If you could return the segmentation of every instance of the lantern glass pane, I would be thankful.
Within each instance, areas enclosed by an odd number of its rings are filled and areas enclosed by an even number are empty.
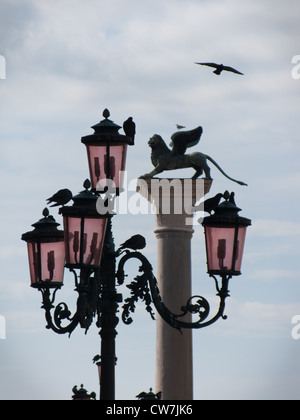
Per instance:
[[[68,217],[64,217],[65,240],[66,250],[66,265],[70,267],[77,267],[82,264],[92,266],[99,266],[100,264],[104,240],[107,222],[107,218],[90,218]]]
[[[87,146],[87,150],[92,188],[96,188],[98,183],[98,187],[102,188],[110,186],[106,179],[113,180],[115,188],[123,188],[124,174],[127,150],[127,144],[118,143],[114,143],[109,146],[109,159],[108,156],[108,149],[106,144],[90,145]]]
[[[41,257],[42,277],[42,281],[47,282],[49,281],[55,283],[62,283],[63,281],[64,265],[65,259],[64,240],[59,242],[51,243],[41,243]]]
[[[30,272],[31,284],[34,284],[39,283],[39,275],[38,254],[38,250],[37,243],[33,242],[27,242],[28,253],[29,261],[29,268]]]
[[[47,282],[50,288],[52,283],[56,288],[58,284],[62,284],[63,280],[65,256],[64,241],[50,241],[41,243],[33,242],[28,242],[29,267],[32,286],[42,282]]]
[[[207,257],[208,271],[215,272],[223,272],[230,271],[232,267],[233,250],[234,246],[235,228],[233,227],[224,228],[216,227],[210,227],[206,226],[206,241]]]
[[[235,265],[234,270],[240,272],[241,270],[242,259],[244,248],[246,233],[247,226],[243,226],[241,227],[239,227],[237,241],[237,247]]]
[[[240,274],[243,253],[247,226],[237,227],[216,227],[206,226],[205,230],[208,272],[214,273],[231,272],[236,274]],[[234,249],[234,244],[236,238],[236,249]],[[238,229],[237,234],[237,238],[236,235],[236,229]]]

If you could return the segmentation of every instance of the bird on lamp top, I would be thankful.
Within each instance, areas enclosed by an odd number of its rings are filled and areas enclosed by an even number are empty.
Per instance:
[[[223,196],[223,194],[219,193],[214,196],[214,197],[206,199],[205,201],[200,203],[198,206],[194,206],[192,210],[195,212],[198,211],[202,211],[206,212],[210,214],[214,211],[219,204],[220,201]]]
[[[72,198],[73,197],[72,192],[68,189],[61,189],[51,197],[47,199],[47,204],[54,203],[50,207],[58,206],[62,205],[63,206],[69,202]]]
[[[134,122],[132,117],[130,117],[125,121],[124,121],[123,125],[123,129],[126,136],[130,137],[132,140],[132,145],[134,144],[134,140],[136,132],[136,126]]]

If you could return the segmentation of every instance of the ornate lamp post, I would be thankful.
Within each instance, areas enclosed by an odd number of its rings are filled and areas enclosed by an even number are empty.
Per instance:
[[[240,273],[246,229],[251,221],[237,216],[239,210],[231,200],[229,194],[224,194],[225,201],[215,209],[215,214],[204,219],[208,264],[208,273],[214,277],[220,302],[218,313],[208,320],[210,306],[207,300],[200,296],[193,296],[183,303],[180,314],[175,314],[167,308],[160,296],[156,279],[149,261],[139,250],[145,247],[145,239],[136,234],[116,250],[112,233],[112,214],[97,211],[99,199],[102,208],[106,208],[111,192],[107,193],[107,179],[113,181],[116,187],[115,194],[121,189],[120,172],[124,171],[126,149],[128,144],[133,144],[133,137],[120,135],[117,131],[121,128],[108,119],[109,113],[106,109],[102,115],[106,118],[94,127],[95,131],[93,135],[84,137],[82,141],[87,147],[92,183],[85,181],[84,190],[74,197],[72,206],[62,206],[59,211],[64,220],[64,232],[57,229],[58,224],[45,208],[43,213],[44,218],[33,225],[35,229],[22,235],[22,239],[28,243],[28,255],[32,286],[41,290],[47,325],[45,326],[59,334],[71,334],[78,325],[87,331],[95,318],[101,338],[101,369],[100,400],[115,400],[115,370],[116,356],[115,347],[116,327],[119,321],[117,315],[119,304],[122,300],[122,295],[118,293],[116,287],[124,283],[126,262],[132,258],[140,261],[139,275],[128,285],[131,296],[124,301],[122,319],[126,325],[132,322],[131,315],[139,298],[143,300],[150,315],[154,320],[153,303],[161,318],[177,330],[206,327],[224,315],[225,300],[228,295],[228,286],[229,278]],[[66,303],[55,304],[56,292],[63,286],[63,265],[73,273],[78,295],[76,313],[72,315]],[[181,319],[187,314],[193,314],[198,316],[197,321],[189,322]],[[222,283],[220,288],[215,275],[221,275]]]

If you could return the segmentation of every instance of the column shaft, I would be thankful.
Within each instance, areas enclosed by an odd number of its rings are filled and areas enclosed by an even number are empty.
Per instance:
[[[190,211],[191,207],[210,190],[211,180],[161,179],[141,179],[138,183],[138,192],[154,204],[156,215],[156,227],[154,231],[157,238],[157,279],[161,297],[165,305],[174,313],[182,313],[181,308],[191,296],[191,239],[194,231],[191,223],[192,215]],[[162,400],[193,400],[193,368],[192,345],[192,329],[182,330],[182,334],[177,330],[171,327],[157,315],[156,335],[156,392],[162,392]],[[187,316],[181,320],[190,321],[191,316]]]

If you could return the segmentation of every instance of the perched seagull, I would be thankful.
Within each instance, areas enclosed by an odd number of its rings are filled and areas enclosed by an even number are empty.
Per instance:
[[[47,202],[48,205],[53,202],[54,204],[49,207],[51,207],[68,204],[67,203],[72,199],[72,192],[68,189],[61,189],[51,197],[47,199],[48,203]]]
[[[220,75],[223,70],[232,72],[238,74],[243,75],[243,73],[242,73],[237,70],[233,68],[228,66],[224,66],[223,64],[209,63],[195,63],[195,64],[208,66],[216,69],[213,73]]]
[[[177,124],[176,123],[176,128],[179,130],[184,128],[186,127],[181,125]]]

